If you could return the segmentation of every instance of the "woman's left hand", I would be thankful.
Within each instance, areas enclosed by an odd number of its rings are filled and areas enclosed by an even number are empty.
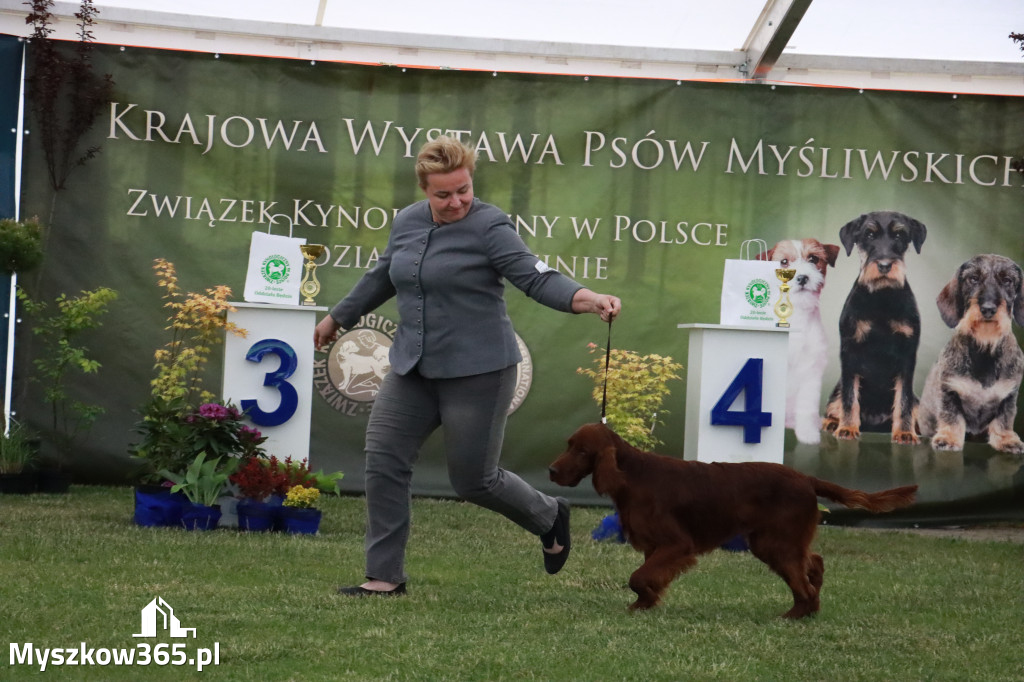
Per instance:
[[[619,298],[611,295],[597,293],[585,288],[577,291],[573,298],[572,309],[574,313],[592,313],[597,314],[606,322],[616,318],[621,311],[621,302]]]

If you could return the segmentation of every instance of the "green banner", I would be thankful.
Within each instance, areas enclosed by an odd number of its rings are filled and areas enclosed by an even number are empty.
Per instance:
[[[385,248],[391,219],[400,208],[421,198],[412,169],[419,145],[440,133],[456,134],[479,149],[476,196],[506,209],[526,243],[547,262],[590,288],[622,297],[624,311],[612,330],[612,347],[687,359],[688,339],[680,323],[718,323],[724,260],[738,257],[743,240],[813,239],[839,246],[841,226],[870,211],[896,210],[928,226],[920,253],[908,250],[905,268],[922,317],[914,390],[918,394],[951,334],[934,301],[960,264],[979,253],[996,253],[1024,263],[1022,178],[1010,164],[1024,149],[1024,100],[1004,97],[414,69],[99,46],[93,55],[95,70],[114,77],[114,100],[82,144],[100,146],[100,154],[72,172],[65,190],[51,191],[41,150],[30,144],[24,163],[24,215],[39,215],[48,227],[48,260],[32,286],[39,297],[107,285],[122,295],[89,345],[103,365],[99,373],[73,388],[78,396],[108,409],[76,456],[81,476],[122,469],[138,410],[148,396],[153,351],[167,341],[165,317],[151,265],[156,257],[175,262],[183,288],[197,290],[226,283],[241,301],[251,233],[289,234],[328,246],[317,275],[324,286],[317,303],[330,306],[348,291]],[[593,316],[569,316],[541,307],[510,288],[508,308],[530,359],[506,434],[503,464],[548,491],[545,469],[578,424],[599,419],[592,381],[575,370],[594,365],[588,344],[605,345],[606,326]],[[921,445],[890,445],[888,433],[865,434],[860,441],[841,442],[825,434],[820,444],[799,443],[789,432],[785,463],[840,483],[872,488],[919,479],[923,505],[967,498],[994,498],[996,509],[1019,508],[1021,478],[1012,457],[970,442],[957,459]],[[345,489],[361,490],[363,433],[369,402],[358,390],[340,391],[331,376],[332,349],[320,362],[312,420],[313,466],[346,471]],[[820,408],[840,375],[838,316],[860,269],[858,253],[841,251],[819,301],[828,344]],[[686,369],[663,407],[655,433],[666,455],[683,453]],[[431,439],[416,471],[417,493],[449,493],[439,438]],[[41,430],[48,422],[37,388],[22,380],[19,411]],[[388,303],[363,322],[378,341],[394,332],[396,309]],[[19,377],[29,376],[34,344],[22,329]],[[588,485],[572,492],[580,500],[596,500]],[[1013,429],[1024,430],[1020,413]]]

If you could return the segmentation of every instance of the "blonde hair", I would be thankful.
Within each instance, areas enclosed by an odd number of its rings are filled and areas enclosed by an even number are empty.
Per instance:
[[[477,154],[476,150],[458,139],[450,136],[441,136],[424,144],[418,153],[416,165],[416,172],[420,187],[426,189],[428,175],[440,173],[449,173],[464,168],[468,170],[471,176],[475,169]]]

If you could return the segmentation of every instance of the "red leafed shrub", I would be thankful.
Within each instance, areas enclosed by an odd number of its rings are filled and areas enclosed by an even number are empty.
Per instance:
[[[291,487],[298,485],[308,487],[315,487],[316,482],[305,462],[293,462],[291,456],[282,461],[272,455],[269,459],[258,457],[248,457],[230,477],[230,481],[237,485],[243,497],[258,500],[262,500],[271,495],[279,495],[283,497]]]

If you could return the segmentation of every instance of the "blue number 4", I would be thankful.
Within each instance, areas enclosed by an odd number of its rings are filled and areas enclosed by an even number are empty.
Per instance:
[[[762,412],[763,358],[750,358],[739,372],[711,410],[711,425],[742,426],[744,430],[744,443],[761,443],[761,429],[771,426],[772,420],[772,413]],[[744,393],[744,411],[731,411],[730,408],[736,400],[740,392]]]

